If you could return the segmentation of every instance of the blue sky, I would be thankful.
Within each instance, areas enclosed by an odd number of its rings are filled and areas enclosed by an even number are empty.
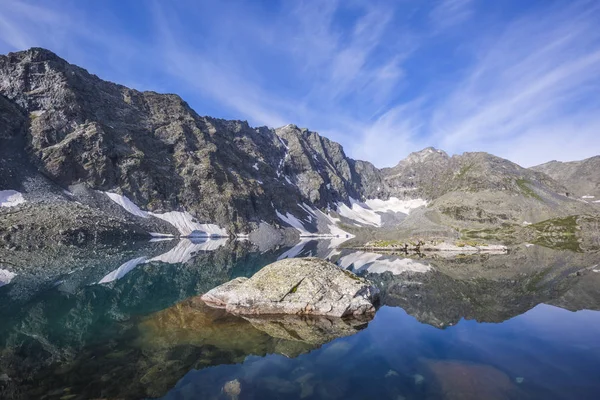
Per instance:
[[[554,159],[566,161],[600,155],[600,2],[593,0],[443,0],[203,1],[30,1],[0,0],[0,54],[40,45],[106,79],[142,90],[178,93],[201,115],[248,120],[251,125],[281,126],[290,123],[316,131],[341,143],[349,156],[370,161],[380,167],[394,165],[409,153],[431,145],[453,154],[468,151],[487,151],[527,166]]]

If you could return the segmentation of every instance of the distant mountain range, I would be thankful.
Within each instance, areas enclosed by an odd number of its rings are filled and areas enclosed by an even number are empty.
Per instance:
[[[34,48],[0,57],[0,240],[53,238],[70,242],[106,240],[117,235],[167,235],[248,236],[260,241],[260,237],[341,236],[364,229],[384,229],[419,234],[447,235],[459,228],[530,224],[557,217],[598,213],[600,204],[600,157],[572,163],[551,162],[529,169],[486,153],[468,153],[451,157],[431,147],[412,154],[392,168],[378,169],[370,163],[347,158],[341,145],[309,130],[290,125],[275,129],[264,127],[253,128],[244,121],[230,121],[197,115],[178,95],[138,91],[103,80],[43,49]]]

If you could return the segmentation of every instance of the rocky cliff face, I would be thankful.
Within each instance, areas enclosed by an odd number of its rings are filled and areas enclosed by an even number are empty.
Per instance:
[[[600,199],[600,156],[596,156],[581,161],[565,162],[553,161],[533,167],[531,169],[545,174],[551,177],[562,185],[567,188],[571,195],[592,203]]]
[[[175,95],[140,92],[103,80],[45,50],[33,49],[0,57],[0,92],[5,98],[1,119],[3,136],[24,136],[29,155],[34,165],[54,182],[64,188],[80,183],[99,191],[112,191],[125,195],[138,206],[149,211],[160,212],[187,210],[201,223],[210,222],[229,228],[233,232],[248,232],[262,220],[276,224],[282,224],[275,211],[289,212],[300,217],[308,214],[299,205],[306,203],[322,208],[339,201],[348,201],[349,196],[359,197],[361,193],[372,191],[376,182],[362,180],[359,171],[366,171],[379,178],[373,165],[348,159],[340,145],[307,130],[291,125],[275,130],[264,127],[252,129],[245,121],[229,121],[199,116],[182,99]]]
[[[566,196],[567,188],[541,172],[525,169],[513,163],[485,153],[471,153],[450,157],[445,152],[431,148],[412,154],[393,168],[379,170],[369,163],[348,158],[339,144],[308,130],[289,125],[277,129],[250,127],[246,121],[228,121],[199,115],[176,95],[141,92],[103,80],[43,49],[35,48],[0,57],[0,203],[14,204],[13,191],[22,192],[31,224],[40,219],[39,201],[51,208],[58,202],[69,204],[79,202],[90,216],[75,214],[73,220],[110,221],[104,228],[108,233],[126,229],[132,232],[245,234],[253,231],[270,232],[283,227],[295,235],[346,235],[336,225],[341,222],[350,225],[384,227],[401,225],[410,230],[472,224],[489,225],[538,221],[555,216],[583,213],[584,205]],[[408,212],[428,202],[428,206],[407,219]]]

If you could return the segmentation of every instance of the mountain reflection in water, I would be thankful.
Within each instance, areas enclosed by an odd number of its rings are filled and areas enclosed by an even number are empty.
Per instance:
[[[16,274],[9,283],[0,287],[0,397],[10,399],[158,398],[181,399],[358,398],[462,398],[593,398],[600,390],[597,372],[600,368],[600,312],[600,291],[599,254],[548,250],[538,246],[518,248],[506,255],[476,255],[455,257],[387,255],[336,249],[332,242],[312,240],[286,247],[256,253],[248,242],[206,241],[160,242],[119,251],[96,249],[74,263],[31,254],[20,266],[15,258],[7,269]],[[198,295],[237,276],[248,276],[281,257],[310,255],[325,258],[367,277],[382,289],[383,305],[372,321],[325,318],[295,318],[246,319],[204,306]]]

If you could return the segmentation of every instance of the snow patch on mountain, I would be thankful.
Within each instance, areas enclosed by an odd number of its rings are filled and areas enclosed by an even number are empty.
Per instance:
[[[284,215],[277,210],[276,211],[276,215],[283,221],[300,232],[300,236],[315,236],[315,234],[311,233],[305,229],[304,224],[297,218],[293,215],[288,212]]]
[[[126,196],[115,193],[108,192],[104,192],[112,201],[119,205],[128,212],[139,217],[146,218],[150,217],[148,212],[143,211],[128,198]]]
[[[422,199],[413,199],[401,200],[395,197],[391,197],[387,200],[373,199],[366,200],[365,203],[370,209],[376,212],[400,212],[406,214],[408,214],[414,209],[425,206],[427,205],[427,201]]]
[[[337,206],[337,210],[338,214],[344,217],[355,221],[363,224],[375,226],[381,226],[381,216],[376,213],[372,210],[365,204],[358,201],[352,198],[350,198],[351,207],[349,207],[344,203],[340,202]]]
[[[168,222],[179,230],[179,231],[183,236],[196,237],[227,237],[227,231],[215,224],[204,224],[198,223],[194,217],[187,212],[181,212],[174,211],[160,214],[156,213],[149,213],[150,215]]]
[[[351,220],[367,225],[379,227],[382,225],[381,213],[390,212],[408,214],[414,209],[427,205],[427,201],[422,199],[413,199],[401,200],[395,197],[392,197],[387,200],[371,199],[361,202],[355,199],[350,198],[351,207],[341,202],[337,204],[337,213],[342,216]]]
[[[141,210],[138,206],[125,196],[109,192],[104,192],[112,201],[119,205],[128,212],[139,217],[145,218],[154,217],[161,219],[171,224],[179,231],[181,235],[191,237],[228,237],[226,229],[222,228],[215,224],[201,224],[190,214],[186,211],[182,212],[177,211],[173,211],[165,213],[154,213]],[[151,236],[169,236],[166,234],[152,233]]]
[[[305,203],[297,205],[306,212],[308,216],[305,222],[321,227],[320,232],[311,233],[302,221],[292,214],[288,212],[284,215],[277,210],[276,211],[277,216],[283,221],[300,232],[300,237],[325,237],[323,238],[339,237],[348,239],[355,236],[343,230],[336,225],[340,220],[322,212],[322,211],[311,207]]]
[[[14,190],[0,190],[0,207],[11,207],[25,202],[23,195],[19,192]]]
[[[286,150],[284,157],[281,159],[276,172],[278,178],[279,177],[280,177],[282,173],[283,168],[285,164],[285,162],[289,156],[289,148],[281,137],[277,136],[277,137]]]

